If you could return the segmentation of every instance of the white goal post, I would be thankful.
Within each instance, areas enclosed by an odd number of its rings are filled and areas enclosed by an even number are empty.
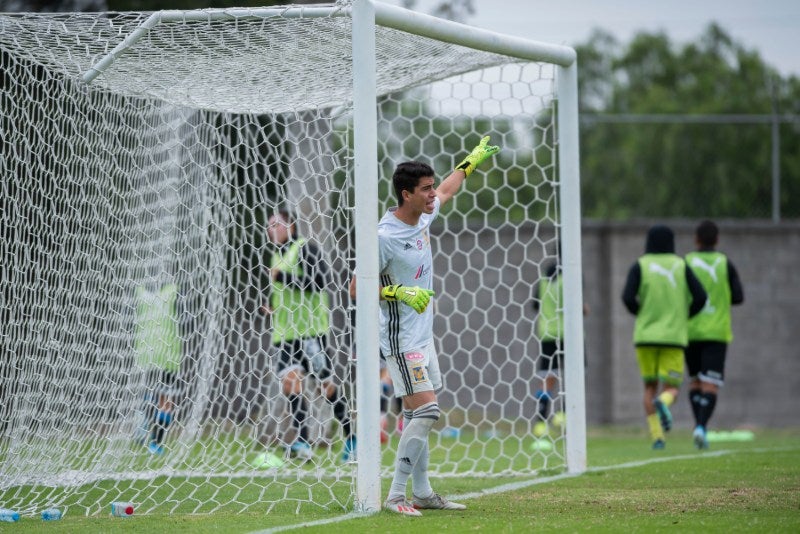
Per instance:
[[[391,173],[398,162],[415,159],[429,162],[442,178],[483,134],[503,148],[489,168],[477,171],[434,227],[435,335],[445,381],[442,418],[431,441],[433,477],[528,476],[550,470],[585,471],[586,454],[576,53],[574,49],[486,31],[369,0],[326,5],[143,13],[59,14],[0,14],[0,146],[0,295],[4,302],[0,324],[0,505],[32,515],[53,504],[87,516],[105,512],[110,501],[134,502],[139,513],[184,513],[322,506],[372,512],[381,508],[381,478],[391,475],[393,446],[382,445],[381,383],[379,379],[377,219],[392,202]],[[282,354],[272,338],[269,268],[277,253],[267,237],[270,216],[285,208],[294,215],[299,235],[314,245],[326,273],[331,329],[325,336],[333,373],[356,429],[357,457],[342,461],[343,427],[318,380],[307,376],[299,401],[284,394]],[[565,421],[534,437],[540,354],[533,290],[555,263],[563,274],[563,380],[552,393],[553,410],[567,413]],[[298,461],[290,447],[297,433],[293,402],[306,402],[305,421],[314,450],[308,462]],[[353,273],[359,280],[355,302],[346,291]]]

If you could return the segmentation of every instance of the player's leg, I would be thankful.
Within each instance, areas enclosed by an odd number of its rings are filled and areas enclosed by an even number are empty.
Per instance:
[[[550,340],[543,340],[541,343],[541,353],[537,360],[537,378],[540,384],[539,388],[535,392],[534,396],[537,402],[537,412],[533,431],[536,437],[541,437],[548,433],[548,421],[550,417],[550,408],[553,397],[551,390],[553,368],[557,349],[556,341]]]
[[[388,425],[388,415],[389,407],[393,394],[393,388],[385,360],[381,355],[380,364],[380,377],[381,385],[380,408],[380,442],[385,445],[389,439],[389,435],[386,429]]]
[[[156,394],[157,402],[153,426],[150,438],[149,449],[151,453],[158,454],[164,453],[162,446],[167,429],[172,423],[174,416],[174,400],[176,397],[175,391],[177,380],[177,373],[164,370],[160,372],[159,382],[157,388]]]
[[[333,366],[330,356],[327,351],[326,340],[324,336],[309,338],[303,341],[303,350],[304,366],[322,387],[327,402],[331,405],[333,413],[341,428],[345,442],[342,457],[342,461],[346,462],[355,459],[356,449],[356,441],[353,432],[350,414],[346,399],[333,372]]]
[[[302,350],[299,339],[281,343],[279,350],[279,357],[277,369],[277,374],[281,382],[281,390],[288,403],[296,436],[290,447],[290,451],[302,459],[311,459],[312,453],[308,440],[308,432],[306,421],[308,409],[303,390],[304,369],[301,363]]]
[[[435,351],[432,343],[421,349],[387,357],[387,366],[395,388],[395,394],[403,398],[404,410],[411,412],[410,420],[404,429],[397,450],[395,472],[385,506],[389,510],[405,514],[408,504],[406,493],[408,479],[414,474],[414,493],[421,493],[415,499],[415,504],[424,509],[429,504],[447,503],[451,510],[453,506],[461,506],[447,501],[435,494],[430,486],[427,473],[427,465],[429,453],[428,438],[433,424],[438,420],[440,413],[435,391],[441,387],[441,376]]]
[[[688,395],[695,422],[695,428],[698,424],[698,417],[702,392],[701,383],[699,376],[701,369],[701,360],[704,342],[691,342],[685,352],[685,360],[687,372],[690,382],[689,381]]]
[[[387,365],[397,396],[402,397],[404,410],[411,412],[411,417],[403,432],[398,445],[395,472],[387,500],[387,507],[391,508],[394,504],[406,499],[406,487],[414,466],[422,455],[427,444],[429,432],[439,416],[439,410],[433,383],[431,382],[425,350],[421,349],[409,351],[398,355],[388,355]]]
[[[645,346],[636,346],[636,352],[637,360],[644,386],[643,404],[653,449],[663,449],[665,445],[664,433],[654,406],[654,403],[658,388],[657,361],[657,348]]]
[[[703,354],[702,367],[699,377],[701,384],[701,397],[696,430],[694,437],[696,447],[703,449],[708,448],[708,441],[706,435],[708,424],[716,405],[719,389],[724,384],[724,369],[726,356],[727,344],[720,342],[708,342]]]
[[[145,372],[144,381],[144,390],[141,407],[137,412],[140,421],[137,427],[134,438],[136,444],[149,447],[151,434],[152,434],[158,407],[157,388],[158,390],[158,369],[150,369]]]
[[[662,386],[662,390],[654,402],[654,406],[659,416],[660,422],[664,431],[669,431],[672,426],[672,418],[670,407],[674,402],[677,397],[679,388],[683,381],[684,369],[684,349],[677,347],[661,347],[658,351],[658,378]]]

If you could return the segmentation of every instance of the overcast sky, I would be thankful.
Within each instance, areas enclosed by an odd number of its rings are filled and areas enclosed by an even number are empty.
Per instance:
[[[593,28],[600,27],[615,35],[620,42],[627,43],[636,32],[664,30],[674,43],[683,43],[696,40],[710,22],[715,21],[739,43],[749,49],[757,50],[766,63],[774,67],[783,75],[800,75],[800,0],[516,0],[473,0],[477,13],[466,21],[470,25],[537,40],[572,46],[587,40]],[[424,12],[433,2],[429,0],[417,0],[416,9]],[[399,4],[399,1],[388,0],[388,3]]]

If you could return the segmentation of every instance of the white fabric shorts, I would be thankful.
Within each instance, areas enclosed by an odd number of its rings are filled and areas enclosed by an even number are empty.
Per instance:
[[[395,397],[402,397],[424,391],[439,391],[442,387],[442,379],[437,356],[433,342],[421,348],[408,351],[398,355],[390,355],[386,357],[387,367],[393,383]]]

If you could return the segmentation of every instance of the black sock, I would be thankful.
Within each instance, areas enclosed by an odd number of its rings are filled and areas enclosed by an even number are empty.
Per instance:
[[[293,419],[293,425],[298,432],[298,438],[308,444],[308,431],[306,427],[305,422],[307,415],[307,410],[305,400],[303,395],[293,394],[288,397],[291,408]]]
[[[701,405],[701,401],[702,393],[700,389],[689,389],[689,398],[696,426],[700,424],[699,421]]]
[[[717,397],[716,393],[706,392],[702,394],[702,407],[698,419],[698,424],[706,428],[715,407]]]
[[[351,421],[347,404],[343,396],[339,395],[338,387],[332,397],[328,399],[333,406],[334,417],[340,422],[345,439],[350,438],[352,435]]]

